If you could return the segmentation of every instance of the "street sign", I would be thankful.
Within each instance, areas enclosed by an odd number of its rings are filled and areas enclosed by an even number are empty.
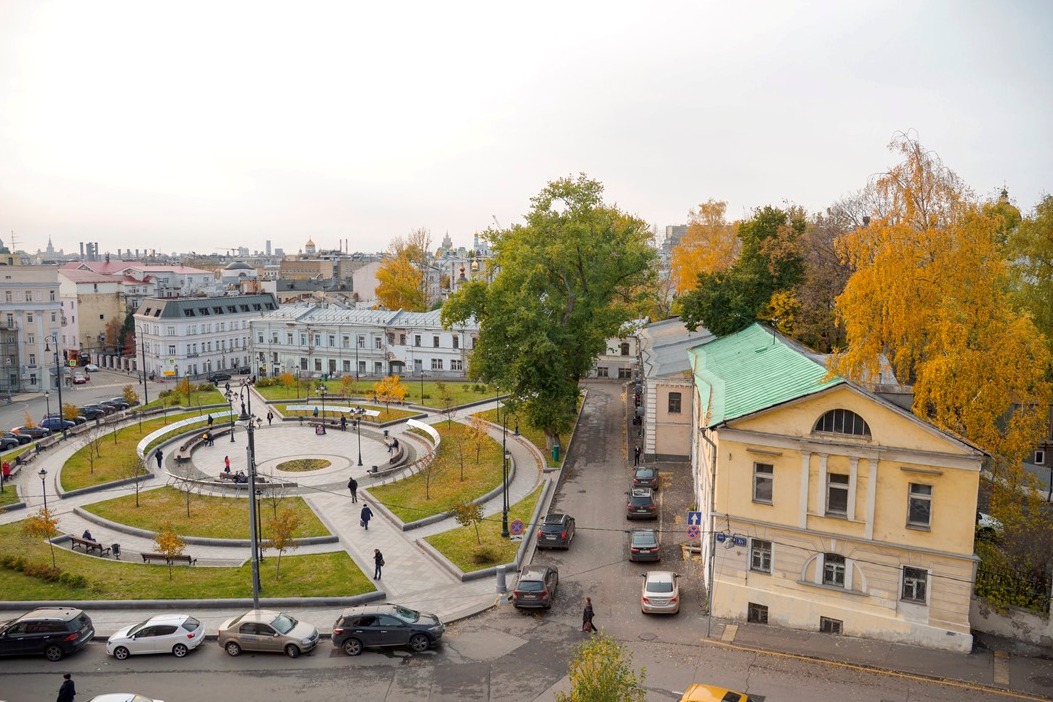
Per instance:
[[[687,521],[688,525],[698,525],[700,528],[702,524],[702,513],[699,511],[689,511]]]
[[[524,528],[524,524],[521,520],[517,519],[509,524],[509,532],[513,535],[519,535],[523,534]]]
[[[523,534],[513,534],[509,536],[510,540],[510,541],[517,542],[521,542],[525,539]]]
[[[687,535],[689,539],[698,539],[701,535],[701,528],[697,525],[693,524],[688,526],[687,531]]]

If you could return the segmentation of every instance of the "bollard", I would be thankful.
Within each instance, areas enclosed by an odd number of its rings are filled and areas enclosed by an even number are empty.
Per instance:
[[[499,565],[496,569],[496,589],[499,594],[503,594],[507,592],[505,572],[505,565]]]

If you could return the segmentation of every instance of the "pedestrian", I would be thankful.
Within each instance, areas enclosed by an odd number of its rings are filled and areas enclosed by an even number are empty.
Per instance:
[[[360,513],[360,523],[362,527],[366,530],[368,530],[368,526],[369,520],[373,517],[373,513],[367,504],[363,504]]]
[[[155,458],[157,465],[158,469],[161,469],[163,460],[163,452],[160,448],[155,451]]]
[[[213,418],[211,414],[210,413],[207,417],[207,424],[209,428],[211,428],[213,424]]]
[[[387,453],[391,455],[394,446],[393,439],[392,441],[388,441],[386,442],[387,448]]]
[[[595,627],[593,622],[594,612],[590,597],[586,597],[583,615],[582,631],[591,633],[595,631]]]
[[[373,580],[381,580],[382,568],[385,564],[381,551],[375,547],[374,552],[375,572]]]
[[[641,451],[639,446],[637,445],[634,450],[634,466],[639,466],[640,461],[640,457]]]
[[[313,413],[313,417],[317,418],[319,416],[319,412],[318,407],[315,407]]]
[[[85,529],[83,533],[81,538],[88,541],[95,541],[94,537],[92,535],[88,529]]]
[[[269,410],[267,414],[267,417],[268,425],[271,426],[274,416],[273,412]]]
[[[349,479],[347,486],[350,492],[353,503],[357,503],[357,492],[358,484],[352,475]]]
[[[76,694],[75,686],[70,673],[63,674],[63,683],[61,684],[57,699],[57,702],[74,702],[74,698]]]
[[[0,470],[0,491],[2,491],[4,485],[10,481],[11,467],[10,462],[5,460],[2,464],[2,470]]]
[[[346,416],[342,415],[340,419],[340,427],[342,431],[346,431],[347,421]]]
[[[214,438],[212,432],[208,431],[205,436],[207,446],[214,446]]]
[[[224,464],[225,468],[224,469],[225,473],[229,474],[231,471],[229,455],[224,457]]]

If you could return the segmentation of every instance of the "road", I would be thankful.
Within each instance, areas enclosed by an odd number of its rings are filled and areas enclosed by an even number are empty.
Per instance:
[[[705,681],[747,691],[768,702],[814,702],[817,698],[850,702],[976,702],[982,700],[1035,699],[777,655],[748,651],[706,640],[707,621],[702,608],[701,575],[695,563],[682,561],[679,550],[690,477],[686,465],[664,471],[660,525],[664,535],[663,566],[682,573],[685,595],[682,613],[674,617],[648,617],[639,612],[640,574],[652,566],[628,562],[624,497],[632,472],[625,459],[623,387],[612,384],[591,384],[581,423],[551,510],[568,512],[577,518],[578,533],[569,551],[541,552],[533,562],[555,564],[562,575],[555,605],[548,613],[520,612],[506,605],[450,626],[441,648],[419,655],[400,650],[370,651],[351,659],[325,641],[313,654],[294,660],[278,655],[244,655],[231,659],[211,640],[184,659],[143,657],[120,661],[107,657],[103,643],[92,643],[82,652],[58,664],[35,658],[0,660],[0,701],[31,702],[54,699],[64,671],[73,673],[81,702],[105,691],[134,691],[170,702],[250,699],[254,702],[301,699],[322,702],[352,699],[388,702],[404,700],[514,702],[552,702],[557,691],[567,689],[566,672],[575,645],[584,639],[579,627],[583,597],[592,596],[600,631],[616,638],[633,655],[633,668],[646,667],[648,702],[675,701],[690,682]],[[331,622],[313,622],[326,629]]]
[[[142,386],[138,384],[135,376],[119,372],[103,370],[90,374],[91,379],[88,383],[62,388],[62,399],[64,403],[71,403],[79,406],[89,404],[96,401],[121,395],[124,387],[131,384],[142,401]],[[44,415],[49,405],[52,412],[58,411],[58,394],[53,389],[46,400],[43,393],[15,395],[13,402],[0,407],[0,427],[7,431],[14,427],[24,425],[27,412],[38,423]],[[159,384],[151,384],[150,391],[151,397],[156,398],[156,394],[166,387]]]

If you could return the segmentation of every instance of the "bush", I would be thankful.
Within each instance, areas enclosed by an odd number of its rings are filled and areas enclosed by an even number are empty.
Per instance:
[[[9,554],[0,555],[0,564],[3,568],[19,572],[23,572],[26,565],[26,561],[24,557]]]
[[[74,589],[86,589],[89,585],[89,581],[84,575],[67,572],[62,572],[58,579],[60,583]]]
[[[27,563],[22,571],[25,575],[44,580],[48,582],[55,582],[59,580],[63,572],[61,569],[46,564]]]
[[[487,565],[496,564],[501,554],[494,547],[487,545],[477,545],[472,552],[472,563],[483,566]]]

